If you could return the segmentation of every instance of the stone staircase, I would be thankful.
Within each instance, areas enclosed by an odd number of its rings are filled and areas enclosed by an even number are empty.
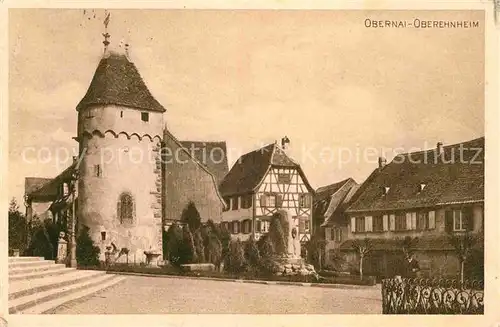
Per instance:
[[[95,293],[121,282],[126,277],[109,274],[103,271],[82,270],[78,270],[74,268],[66,268],[64,264],[57,264],[53,261],[44,260],[43,258],[33,257],[9,257],[9,284],[8,305],[10,314],[40,314],[45,313],[61,305]]]

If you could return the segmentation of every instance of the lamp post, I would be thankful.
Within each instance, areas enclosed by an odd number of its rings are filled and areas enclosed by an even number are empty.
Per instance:
[[[32,215],[32,205],[31,200],[28,194],[25,194],[23,198],[25,207],[26,207],[26,248],[29,248],[31,240],[31,235]]]
[[[70,256],[69,265],[72,269],[77,267],[76,252],[76,195],[78,184],[78,172],[75,167],[75,171],[72,173],[71,184],[70,182],[71,188],[71,196],[72,204],[70,224],[68,230],[70,234],[69,242],[70,250]]]

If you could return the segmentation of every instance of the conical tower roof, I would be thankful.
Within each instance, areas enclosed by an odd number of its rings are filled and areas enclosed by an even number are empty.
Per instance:
[[[92,105],[117,105],[146,110],[161,112],[167,111],[151,94],[139,73],[135,65],[128,59],[126,55],[117,53],[111,53],[106,57],[102,58],[96,70],[93,78],[87,92],[75,109],[78,111]]]

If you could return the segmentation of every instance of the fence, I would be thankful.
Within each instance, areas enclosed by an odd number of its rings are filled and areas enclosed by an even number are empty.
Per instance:
[[[484,314],[484,285],[483,281],[465,281],[462,285],[459,280],[435,279],[420,279],[393,278],[382,280],[382,298],[383,314]]]

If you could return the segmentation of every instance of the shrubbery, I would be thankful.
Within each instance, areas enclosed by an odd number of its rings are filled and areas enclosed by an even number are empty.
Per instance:
[[[78,265],[83,267],[90,266],[98,266],[99,262],[100,248],[96,246],[90,236],[89,232],[89,228],[86,226],[82,226],[76,241],[76,253],[77,261]]]

